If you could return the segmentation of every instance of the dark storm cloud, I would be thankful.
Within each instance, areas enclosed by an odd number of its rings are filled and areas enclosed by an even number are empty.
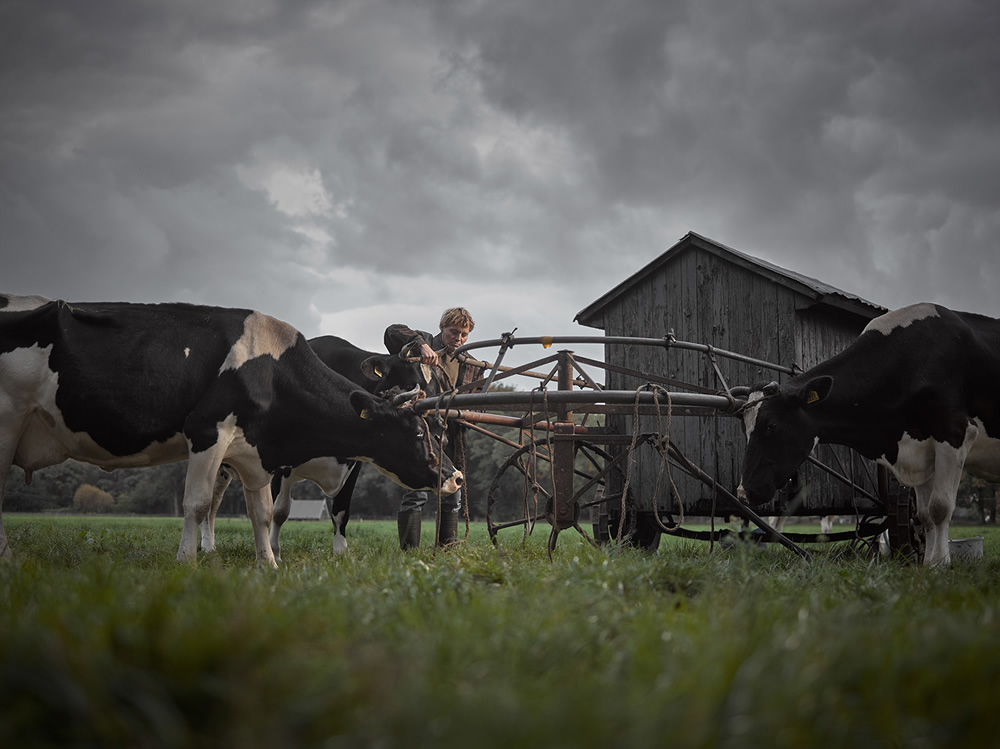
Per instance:
[[[255,16],[238,3],[95,3],[5,3],[2,92],[3,109],[0,219],[5,227],[6,287],[77,299],[110,298],[154,301],[177,298],[200,302],[271,306],[261,298],[272,287],[309,286],[309,278],[294,277],[283,265],[294,237],[287,221],[274,212],[266,197],[241,185],[233,171],[260,141],[289,131],[295,121],[269,93],[280,87],[275,80],[251,84],[255,51],[265,38],[280,38],[297,19],[296,4],[282,4]]]
[[[73,298],[174,299],[257,307],[290,320],[311,334],[330,329],[378,346],[380,326],[401,316],[432,328],[441,308],[453,302],[473,306],[485,338],[509,329],[566,331],[575,313],[692,230],[888,306],[926,299],[1000,315],[998,248],[1000,189],[998,12],[990,2],[763,2],[626,0],[618,3],[516,0],[461,2],[4,2],[0,8],[0,206],[5,289]]]
[[[997,5],[989,3],[793,3],[735,4],[710,1],[684,4],[658,3],[591,4],[581,13],[577,3],[484,3],[482,15],[440,14],[466,42],[472,40],[485,96],[516,117],[571,132],[575,151],[592,160],[586,187],[572,198],[590,200],[596,216],[614,223],[613,210],[621,205],[657,213],[663,226],[688,226],[791,266],[862,287],[873,270],[878,277],[866,292],[891,304],[916,295],[952,297],[958,288],[981,282],[979,271],[996,272],[1000,149],[994,136],[998,125],[1000,57],[993,40],[1000,27]],[[963,274],[948,273],[947,263],[958,256]],[[887,282],[903,287],[884,293]]]

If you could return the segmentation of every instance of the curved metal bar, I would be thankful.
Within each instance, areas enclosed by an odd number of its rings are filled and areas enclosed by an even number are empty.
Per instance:
[[[518,344],[523,345],[538,344],[548,348],[554,344],[608,344],[654,346],[665,348],[676,348],[697,351],[772,369],[787,374],[795,374],[796,370],[792,368],[703,344],[675,340],[671,335],[661,338],[654,338],[615,336],[544,336],[519,338],[512,336],[468,343],[456,350],[455,355],[476,349],[501,347],[512,348]]]

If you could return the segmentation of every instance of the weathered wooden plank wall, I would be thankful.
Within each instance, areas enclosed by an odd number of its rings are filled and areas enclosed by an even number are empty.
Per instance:
[[[796,340],[797,357],[802,369],[806,370],[847,348],[860,334],[866,321],[832,308],[809,308],[797,312],[798,330]],[[874,509],[871,503],[854,497],[837,481],[813,469],[801,472],[801,479],[805,488],[800,497],[804,510],[812,509],[808,514],[834,514],[830,510],[831,501],[836,507],[856,507],[855,513],[863,513]],[[861,459],[855,452],[841,446],[819,445],[814,454],[819,460],[849,476],[859,485],[874,489],[875,469],[873,462]]]
[[[606,335],[662,337],[672,332],[677,339],[708,344],[786,366],[797,365],[806,368],[835,354],[857,336],[861,325],[854,316],[831,309],[799,309],[813,301],[789,287],[697,246],[679,254],[603,310]],[[681,451],[733,492],[738,484],[745,441],[740,420],[730,417],[671,417],[669,437]],[[607,361],[642,372],[651,372],[713,389],[722,389],[707,357],[696,352],[649,347],[607,346]],[[799,497],[805,502],[799,514],[827,513],[830,506],[853,507],[851,495],[826,475],[810,469],[802,473],[802,485],[810,488]],[[639,509],[651,509],[661,460],[652,448],[645,448],[635,457],[631,485],[637,489]],[[675,470],[671,474],[687,514],[708,514],[713,507],[710,489],[701,482]],[[718,357],[717,364],[729,387],[785,378],[772,370]],[[680,509],[663,474],[656,503],[658,509],[677,513]],[[619,390],[635,389],[645,384],[633,376],[608,373],[608,387]],[[610,416],[607,423],[614,433],[632,434],[632,416]],[[640,418],[640,432],[665,432],[668,424],[648,415]],[[861,466],[851,466],[851,456],[844,450],[847,469],[857,473]],[[729,514],[720,504],[716,514]]]

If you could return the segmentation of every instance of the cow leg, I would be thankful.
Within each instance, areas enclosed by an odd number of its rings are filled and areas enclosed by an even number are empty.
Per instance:
[[[201,550],[205,553],[214,552],[216,548],[214,523],[224,495],[234,477],[229,468],[224,465],[217,474],[209,513],[200,525],[201,537]]]
[[[965,438],[961,446],[957,448],[944,442],[934,444],[934,473],[931,480],[916,488],[917,514],[924,531],[925,541],[924,565],[950,564],[949,533],[950,520],[956,505],[956,497],[966,457],[978,434],[978,428],[970,423],[966,429]]]
[[[346,526],[349,519],[352,497],[363,463],[359,461],[353,465],[347,478],[339,492],[332,498],[331,507],[331,519],[334,527],[333,550],[335,555],[344,554],[348,549],[348,544],[346,538]]]
[[[207,518],[211,509],[214,492],[212,488],[215,484],[221,465],[223,449],[211,449],[198,453],[189,454],[183,502],[184,522],[181,539],[177,555],[177,562],[184,563],[194,561],[197,556],[197,546],[199,525]]]
[[[251,521],[255,543],[256,559],[258,566],[266,566],[277,570],[275,556],[272,551],[268,534],[273,514],[273,503],[271,493],[270,483],[266,483],[258,489],[251,489],[244,480],[244,496],[246,501],[247,511]]]
[[[280,488],[274,500],[273,514],[269,532],[269,544],[276,561],[281,561],[280,546],[280,529],[289,516],[292,502],[291,489],[295,481],[290,476],[280,478]]]

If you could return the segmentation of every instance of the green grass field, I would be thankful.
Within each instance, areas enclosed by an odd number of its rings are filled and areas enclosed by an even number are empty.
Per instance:
[[[284,562],[278,572],[256,569],[248,520],[219,521],[218,552],[187,568],[173,561],[182,525],[177,519],[13,515],[5,518],[15,558],[0,567],[0,747],[69,746],[187,747],[256,746],[305,747],[983,747],[997,742],[997,686],[1000,682],[1000,530],[955,526],[952,537],[985,535],[986,558],[942,570],[859,556],[844,545],[819,548],[811,563],[776,545],[722,547],[665,538],[658,553],[592,549],[572,531],[561,534],[552,562],[545,553],[547,526],[523,543],[519,530],[504,531],[498,550],[479,524],[466,544],[435,554],[428,548],[433,524],[425,522],[424,549],[405,554],[397,550],[394,523],[352,522],[349,555],[333,559],[327,523],[287,523],[283,532]]]

